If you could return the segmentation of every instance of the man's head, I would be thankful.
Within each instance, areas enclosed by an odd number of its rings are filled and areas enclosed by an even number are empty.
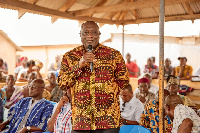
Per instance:
[[[3,65],[3,60],[4,59],[0,58],[0,67],[4,66]]]
[[[100,33],[98,25],[93,21],[86,21],[86,22],[82,24],[80,34],[81,40],[86,50],[87,48],[87,47],[90,43],[92,46],[94,50],[99,44]]]
[[[36,79],[32,81],[29,86],[29,96],[35,98],[42,98],[43,94],[43,91],[45,87],[45,84],[43,80],[41,79]]]
[[[130,61],[131,57],[130,53],[127,53],[126,56],[127,61]]]
[[[132,87],[129,83],[121,92],[120,95],[124,103],[129,102],[132,98],[133,96]]]
[[[22,56],[20,60],[23,66],[26,66],[28,61],[28,58],[24,56],[23,58]]]
[[[37,73],[33,72],[29,73],[28,77],[27,81],[28,79],[28,85],[34,80],[37,78]]]
[[[150,57],[152,58],[153,63],[155,63],[155,56]]]
[[[172,94],[174,95],[170,95],[165,98],[165,111],[166,115],[168,115],[169,116],[172,121],[174,117],[174,111],[175,107],[179,104],[183,104],[183,102],[182,98],[178,95]]]
[[[149,79],[147,78],[142,78],[138,80],[138,87],[141,94],[148,94],[149,88],[150,90]]]
[[[6,83],[8,87],[12,88],[15,84],[15,77],[12,75],[8,75],[6,78]]]
[[[179,84],[180,86],[180,81],[178,77],[170,75],[170,77],[169,75],[167,79],[168,85],[168,89],[171,95],[173,94],[177,94],[178,90],[180,89]]]
[[[165,65],[166,67],[170,67],[171,65],[171,60],[168,58],[166,58],[165,61]]]
[[[29,68],[33,68],[31,67],[35,66],[35,61],[33,60],[31,60],[27,62],[27,67]]]
[[[187,58],[185,57],[179,57],[178,60],[180,60],[180,66],[185,66],[187,61]]]
[[[144,78],[148,78],[149,82],[150,85],[152,81],[152,79],[151,74],[149,73],[145,73],[143,77]]]
[[[147,66],[152,67],[153,66],[153,62],[152,58],[148,58],[147,61]]]
[[[49,73],[48,76],[48,80],[50,84],[55,84],[56,82],[56,77],[55,73],[51,72],[53,73]]]
[[[71,89],[65,89],[67,90],[63,90],[63,96],[67,96],[70,102],[71,100]]]

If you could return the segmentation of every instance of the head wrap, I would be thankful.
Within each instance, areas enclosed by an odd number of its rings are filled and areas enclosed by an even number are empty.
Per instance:
[[[180,83],[179,78],[175,76],[171,76],[169,79],[168,84],[170,85],[171,84],[175,84],[179,85]]]
[[[148,83],[149,85],[149,79],[147,78],[142,78],[138,80],[138,85],[141,83]]]
[[[24,56],[23,57],[22,56],[20,60],[21,62],[25,59],[28,60],[28,58]]]

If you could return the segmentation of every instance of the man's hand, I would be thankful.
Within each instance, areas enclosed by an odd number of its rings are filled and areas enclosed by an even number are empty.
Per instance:
[[[0,123],[0,131],[1,131],[6,127],[6,123]]]
[[[143,103],[146,101],[145,96],[141,96],[144,94],[140,94],[139,100]]]
[[[67,96],[63,96],[60,100],[58,104],[57,109],[60,110],[63,106],[64,104],[69,102],[69,100]]]
[[[21,129],[18,133],[26,133],[27,129],[26,127],[25,127]]]
[[[93,53],[91,52],[86,52],[83,56],[79,62],[79,64],[80,68],[84,67],[87,63],[95,61],[95,57]]]

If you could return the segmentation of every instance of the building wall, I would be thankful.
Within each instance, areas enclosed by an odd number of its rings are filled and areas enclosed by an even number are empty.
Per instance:
[[[3,60],[7,62],[8,68],[8,74],[14,74],[15,67],[16,61],[16,48],[9,42],[4,38],[6,37],[3,37],[0,33],[0,56]]]

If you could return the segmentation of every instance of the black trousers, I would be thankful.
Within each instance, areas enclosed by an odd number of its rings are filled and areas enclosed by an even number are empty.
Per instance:
[[[73,133],[119,133],[120,128],[114,128],[110,129],[105,129],[99,130],[101,129],[97,130],[77,130],[70,132]]]

